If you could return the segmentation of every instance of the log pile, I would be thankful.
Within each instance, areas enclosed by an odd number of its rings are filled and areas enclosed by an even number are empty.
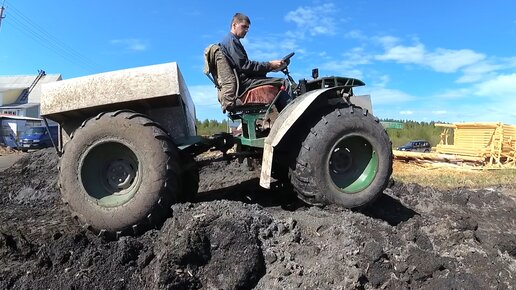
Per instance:
[[[469,163],[476,166],[481,166],[485,168],[516,168],[516,125],[510,125],[497,122],[484,123],[472,122],[467,123],[439,124],[434,125],[443,128],[440,143],[434,148],[434,152],[428,154],[420,153],[394,151],[395,157],[399,159],[425,160],[441,162],[462,163]]]

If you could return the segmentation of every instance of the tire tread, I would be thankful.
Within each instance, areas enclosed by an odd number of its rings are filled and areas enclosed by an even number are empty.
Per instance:
[[[181,173],[177,166],[177,162],[180,154],[176,146],[164,128],[145,115],[128,110],[120,110],[113,112],[103,112],[92,118],[86,119],[75,132],[76,137],[82,131],[98,122],[102,122],[106,119],[111,118],[123,118],[144,127],[152,127],[154,137],[161,145],[163,151],[168,157],[166,167],[167,172],[166,177],[163,183],[162,189],[159,193],[159,197],[156,202],[149,211],[148,215],[132,225],[122,229],[111,231],[101,228],[97,228],[87,223],[85,218],[77,211],[70,206],[69,193],[62,192],[61,196],[64,203],[68,205],[73,216],[76,216],[79,223],[96,233],[101,234],[106,237],[115,239],[123,235],[137,235],[142,233],[145,229],[158,227],[167,218],[171,216],[170,206],[180,197],[170,194],[175,191],[177,196],[181,190],[181,186],[179,178]],[[67,169],[62,167],[64,161],[67,157],[67,147],[71,146],[70,141],[63,147],[63,155],[60,159],[59,163],[60,168]],[[60,180],[63,179],[63,171],[60,171]],[[175,187],[176,190],[171,190]]]

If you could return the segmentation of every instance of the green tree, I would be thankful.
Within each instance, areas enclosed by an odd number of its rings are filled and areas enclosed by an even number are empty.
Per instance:
[[[403,129],[387,129],[387,132],[392,142],[394,148],[405,144],[411,140],[423,139],[429,141],[432,146],[436,146],[440,141],[440,135],[443,129],[439,127],[435,127],[435,122],[420,122],[405,120],[398,120],[386,119],[380,121],[391,122],[401,122],[403,125]]]
[[[226,132],[229,130],[227,129],[228,125],[227,120],[224,120],[221,122],[217,120],[211,119],[213,120],[205,119],[204,121],[196,120],[197,134],[203,136],[209,136],[218,133],[222,132]]]

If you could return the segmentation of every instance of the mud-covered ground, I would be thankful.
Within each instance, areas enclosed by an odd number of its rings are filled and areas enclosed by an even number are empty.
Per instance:
[[[504,188],[437,190],[413,184],[395,184],[367,211],[352,211],[335,207],[308,207],[297,201],[289,190],[281,187],[267,191],[258,187],[258,171],[247,171],[246,166],[235,163],[215,162],[201,168],[200,194],[196,202],[174,205],[173,214],[160,229],[152,230],[139,237],[124,237],[117,241],[105,241],[76,226],[60,200],[57,187],[57,158],[50,148],[25,155],[8,170],[0,173],[0,289],[298,289],[516,289],[516,195]]]

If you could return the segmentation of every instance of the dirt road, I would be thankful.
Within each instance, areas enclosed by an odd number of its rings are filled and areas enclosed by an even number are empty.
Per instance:
[[[298,202],[286,188],[280,187],[267,191],[258,186],[257,171],[246,171],[246,166],[235,163],[214,162],[201,168],[200,192],[195,202],[174,205],[172,215],[160,229],[152,230],[139,237],[124,237],[117,241],[104,241],[78,226],[60,201],[57,188],[57,159],[53,150],[42,150],[26,155],[15,164],[8,175],[0,171],[0,289],[7,289],[261,289],[514,289],[516,285],[516,199],[503,188],[475,189],[459,188],[447,191],[440,191],[415,184],[395,184],[368,210],[352,211],[334,207],[309,207]]]

